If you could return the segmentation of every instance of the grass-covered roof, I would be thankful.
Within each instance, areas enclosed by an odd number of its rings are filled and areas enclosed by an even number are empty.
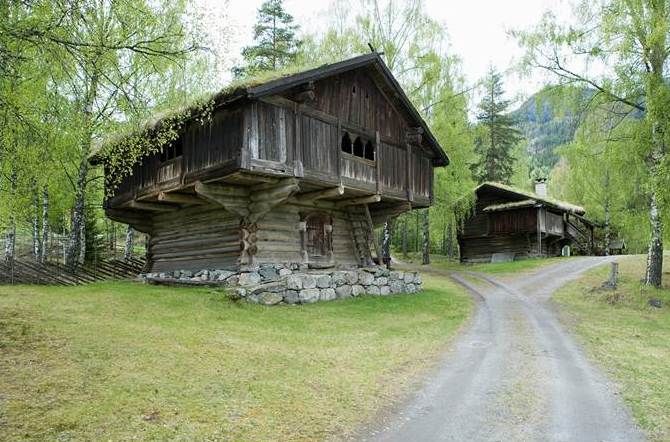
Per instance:
[[[510,210],[516,208],[527,207],[535,205],[543,205],[554,208],[559,210],[578,215],[584,215],[586,211],[583,207],[575,205],[548,197],[543,197],[532,192],[527,191],[511,186],[494,182],[486,182],[476,187],[475,193],[482,189],[491,189],[495,191],[510,194],[523,199],[509,203],[495,204],[487,207],[483,210],[489,211]]]
[[[385,82],[386,86],[394,90],[394,97],[414,124],[423,128],[425,137],[436,155],[438,165],[447,165],[449,160],[423,119],[414,107],[381,58],[378,53],[370,53],[335,63],[309,68],[303,66],[285,70],[264,73],[254,77],[235,82],[215,93],[195,99],[190,103],[180,107],[162,112],[140,125],[132,126],[105,140],[96,148],[91,156],[91,163],[108,163],[111,157],[127,158],[129,152],[135,161],[146,152],[155,152],[160,150],[177,136],[187,122],[198,119],[208,119],[214,110],[241,99],[253,99],[268,95],[275,94],[302,84],[355,69],[373,66],[377,68]],[[128,145],[142,145],[142,149],[132,148]]]

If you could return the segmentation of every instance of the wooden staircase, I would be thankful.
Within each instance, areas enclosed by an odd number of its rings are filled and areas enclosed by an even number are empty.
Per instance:
[[[580,250],[583,254],[593,254],[593,240],[592,235],[587,226],[582,223],[578,220],[574,218],[568,218],[566,224],[566,235],[573,243],[576,249]]]

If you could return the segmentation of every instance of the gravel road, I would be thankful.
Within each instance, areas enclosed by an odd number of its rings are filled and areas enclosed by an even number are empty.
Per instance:
[[[606,263],[609,258],[589,257],[572,259],[540,269],[532,274],[523,274],[503,282],[488,275],[469,273],[454,275],[455,279],[470,290],[477,302],[476,312],[469,326],[456,341],[437,369],[408,401],[387,414],[357,436],[358,440],[391,441],[636,441],[645,440],[617,393],[616,389],[591,362],[558,320],[548,300],[555,290],[592,267]]]

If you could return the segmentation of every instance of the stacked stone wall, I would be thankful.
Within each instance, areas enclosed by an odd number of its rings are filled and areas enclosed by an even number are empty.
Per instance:
[[[376,266],[361,268],[349,268],[313,270],[297,264],[271,264],[240,272],[222,270],[180,271],[143,274],[141,278],[152,283],[168,283],[190,285],[220,285],[230,287],[231,296],[251,302],[265,305],[288,304],[302,304],[356,297],[364,294],[382,296],[401,293],[414,294],[422,290],[422,281],[419,273],[413,272],[389,270],[381,266]]]

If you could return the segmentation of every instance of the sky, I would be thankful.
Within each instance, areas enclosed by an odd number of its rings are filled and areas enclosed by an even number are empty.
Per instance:
[[[538,22],[545,11],[551,9],[560,16],[568,15],[569,9],[568,0],[424,0],[429,15],[446,27],[449,36],[451,51],[462,59],[462,70],[468,82],[472,84],[485,75],[491,65],[506,74],[505,81],[508,98],[520,100],[527,97],[538,90],[545,79],[536,75],[532,79],[522,78],[510,69],[523,53],[514,40],[506,36],[509,29],[526,29]],[[234,31],[230,46],[231,53],[238,54],[242,47],[250,43],[252,38],[252,28],[256,18],[256,11],[263,0],[230,0],[229,9],[229,19]],[[293,15],[297,24],[306,32],[317,32],[329,22],[326,12],[331,0],[283,0],[286,10]]]

